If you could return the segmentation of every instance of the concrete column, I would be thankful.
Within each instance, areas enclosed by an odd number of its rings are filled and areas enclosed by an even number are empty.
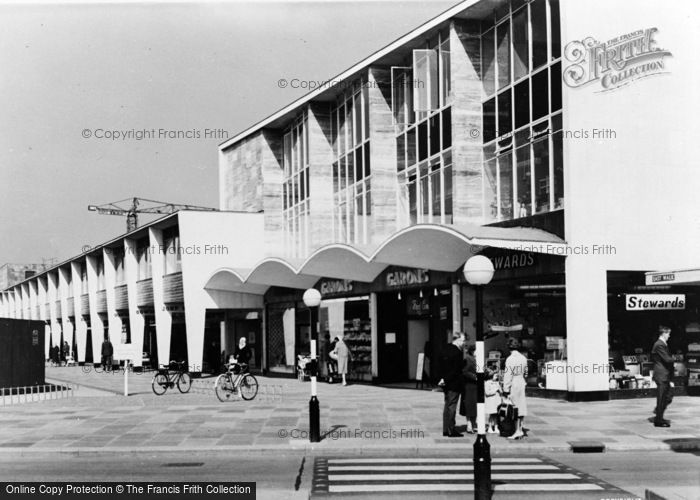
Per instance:
[[[30,319],[30,307],[28,286],[27,283],[22,283],[20,286],[20,293],[22,304],[22,319]]]
[[[170,360],[170,344],[172,328],[172,316],[169,312],[165,310],[163,281],[164,269],[164,262],[163,255],[158,251],[163,245],[163,234],[161,230],[149,228],[149,242],[151,254],[152,278],[153,288],[154,310],[156,325],[156,329],[158,360],[159,364],[167,364]]]
[[[73,346],[74,325],[69,316],[68,311],[68,299],[71,294],[69,290],[72,285],[72,273],[71,268],[58,268],[59,286],[59,294],[60,306],[62,310],[61,321],[64,334],[64,341],[67,341],[72,352]]]
[[[104,339],[104,323],[97,311],[97,290],[98,286],[97,265],[97,257],[93,256],[86,256],[87,267],[88,289],[90,313],[91,332],[93,360],[94,364],[99,364],[101,361],[101,345]]]
[[[61,325],[58,319],[59,310],[57,310],[56,303],[58,295],[58,276],[56,272],[47,273],[48,283],[48,295],[49,311],[51,326],[51,345],[54,346],[58,345],[60,341],[61,331]]]
[[[372,212],[370,226],[371,230],[370,243],[375,245],[381,243],[396,230],[397,212],[397,177],[396,136],[393,122],[391,78],[391,68],[383,68],[373,67],[369,69],[367,94],[369,105],[369,126]]]
[[[453,196],[453,211],[455,224],[473,223],[480,224],[485,222],[483,208],[482,165],[482,110],[481,101],[482,91],[480,75],[480,44],[478,23],[453,20],[450,26],[451,81],[454,97],[452,108]]]
[[[332,232],[328,229],[332,227],[333,201],[333,178],[332,167],[333,157],[331,143],[330,120],[328,105],[310,104],[308,111],[308,118],[307,123],[309,139],[309,152],[310,204],[309,239],[308,254],[324,245],[332,242],[333,238]]]
[[[278,131],[263,130],[262,135],[263,139],[261,149],[263,185],[263,204],[265,233],[264,231],[265,254],[279,255],[284,246],[283,199],[283,164],[282,157],[283,141],[282,134]]]
[[[29,295],[30,319],[35,320],[39,320],[39,314],[37,310],[38,302],[37,279],[34,279],[28,283],[29,291]],[[0,312],[0,318],[2,315]]]
[[[8,302],[8,317],[12,318],[16,318],[15,301],[14,293],[14,289],[12,289],[7,292]]]
[[[72,283],[75,317],[75,329],[77,352],[73,354],[77,363],[84,363],[85,359],[87,336],[87,324],[84,317],[90,311],[83,311],[81,297],[82,293],[81,280],[81,269],[80,262],[76,261],[71,261],[71,267]]]
[[[131,344],[137,347],[137,353],[143,352],[143,341],[145,325],[145,319],[143,315],[139,313],[137,303],[137,282],[138,274],[137,243],[135,240],[126,238],[124,242],[125,255],[124,266],[128,295],[129,315],[129,323],[131,334]],[[142,367],[142,358],[140,354],[133,361],[134,367]]]
[[[37,298],[39,307],[39,319],[46,321],[50,320],[46,309],[47,295],[47,281],[48,279],[45,275],[45,277],[37,279],[37,290],[38,294]],[[51,339],[50,338],[51,330],[49,325],[47,322],[44,329],[45,337],[45,359],[48,359]]]
[[[122,343],[122,318],[117,314],[115,300],[116,269],[115,266],[114,254],[111,249],[103,248],[104,270],[107,309],[108,333],[111,343],[115,346]]]
[[[588,256],[568,256],[565,261],[566,283],[566,302],[568,381],[569,398],[577,400],[584,399],[607,399],[609,392],[609,377],[605,369],[608,363],[607,304],[607,288],[606,271]]]

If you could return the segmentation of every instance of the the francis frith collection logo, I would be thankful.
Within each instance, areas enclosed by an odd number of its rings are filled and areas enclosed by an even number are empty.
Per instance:
[[[645,77],[666,73],[664,57],[673,55],[669,51],[658,47],[655,38],[658,29],[653,27],[622,35],[602,43],[591,37],[568,43],[565,48],[565,58],[571,64],[563,69],[563,82],[570,87],[575,88],[598,82],[601,88],[598,92],[615,90]]]

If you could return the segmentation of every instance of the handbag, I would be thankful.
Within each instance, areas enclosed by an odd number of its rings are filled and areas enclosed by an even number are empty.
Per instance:
[[[509,437],[514,434],[517,426],[518,410],[509,397],[502,397],[502,401],[498,408],[497,417],[498,426],[500,431],[500,436],[505,437]]]

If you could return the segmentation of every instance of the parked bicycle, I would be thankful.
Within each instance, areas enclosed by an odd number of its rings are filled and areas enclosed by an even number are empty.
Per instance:
[[[181,393],[186,393],[190,390],[192,383],[191,377],[188,372],[187,363],[183,361],[179,362],[171,361],[169,365],[161,365],[157,372],[154,376],[152,382],[152,386],[153,392],[157,395],[162,395],[166,392],[168,388],[174,388],[176,384],[178,389]]]
[[[227,371],[218,376],[215,382],[214,387],[217,398],[223,402],[229,401],[238,394],[245,400],[250,400],[254,399],[258,392],[258,383],[256,379],[252,374],[248,373],[248,364],[234,362],[226,364]]]

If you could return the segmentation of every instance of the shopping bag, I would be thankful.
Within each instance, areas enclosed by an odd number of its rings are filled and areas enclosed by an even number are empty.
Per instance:
[[[509,437],[514,434],[517,427],[518,409],[509,398],[502,398],[502,401],[498,408],[497,417],[500,436],[505,437]]]

